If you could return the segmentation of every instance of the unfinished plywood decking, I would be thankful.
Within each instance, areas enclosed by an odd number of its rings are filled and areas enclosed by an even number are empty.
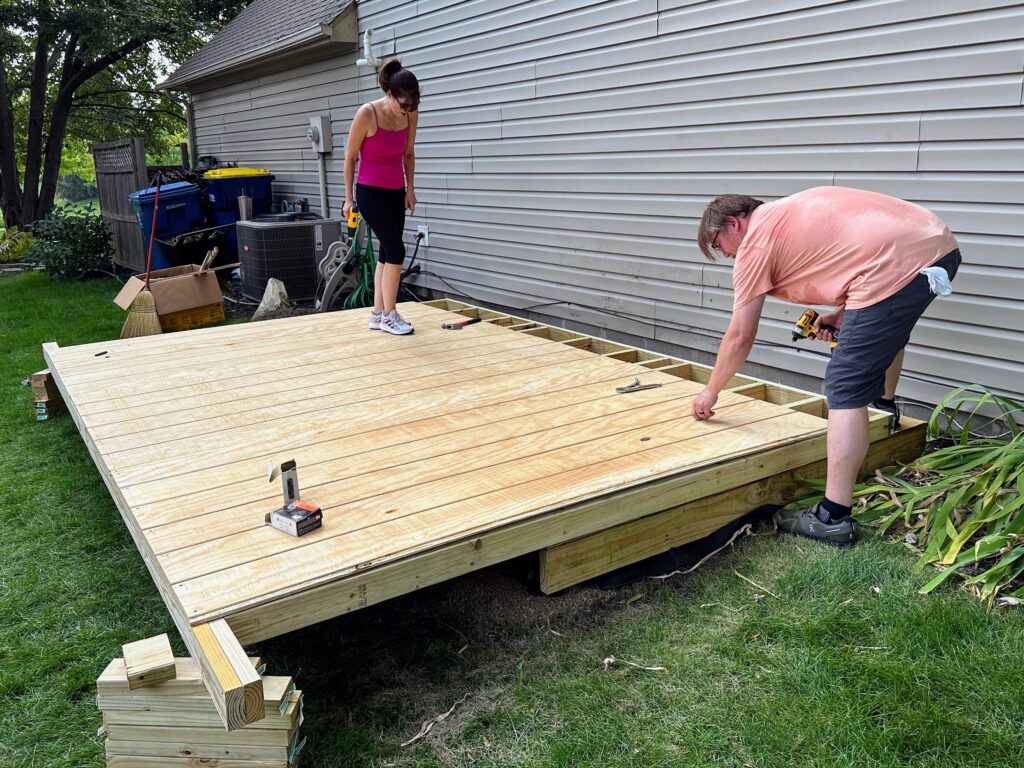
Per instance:
[[[410,337],[367,331],[367,311],[349,311],[65,348],[45,344],[44,354],[74,418],[193,656],[202,663],[222,707],[246,723],[262,706],[262,695],[240,644],[268,638],[522,554],[541,551],[545,588],[559,589],[626,562],[594,555],[598,540],[646,518],[670,525],[669,516],[691,505],[699,519],[660,545],[662,549],[698,537],[750,508],[701,513],[696,501],[777,478],[820,461],[825,454],[825,405],[819,396],[737,375],[719,401],[716,419],[698,423],[689,417],[690,403],[708,377],[706,367],[451,301],[401,306],[418,330]],[[264,525],[264,515],[280,502],[279,486],[267,483],[267,464],[295,458],[303,497],[324,508],[324,527],[298,540]],[[624,395],[615,391],[635,378],[662,386]],[[872,439],[883,440],[889,423],[881,413],[872,419]],[[462,330],[441,330],[442,321],[483,318]],[[622,548],[645,557],[651,547]]]

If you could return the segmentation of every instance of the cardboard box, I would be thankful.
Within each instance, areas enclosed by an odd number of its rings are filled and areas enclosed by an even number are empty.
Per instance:
[[[179,317],[193,310],[204,308],[203,316],[209,318],[208,322],[224,319],[221,289],[214,271],[202,271],[198,265],[190,264],[151,272],[150,287],[155,302],[157,314],[163,325],[163,319],[172,315]],[[132,276],[113,301],[121,308],[127,310],[136,296],[145,287],[145,275]],[[219,307],[219,312],[204,310],[210,306]]]

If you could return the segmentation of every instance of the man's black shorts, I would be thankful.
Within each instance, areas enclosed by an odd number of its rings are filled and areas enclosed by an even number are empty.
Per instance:
[[[883,394],[886,370],[899,352],[906,346],[915,324],[934,298],[925,275],[917,274],[912,281],[895,294],[873,305],[844,313],[838,342],[826,371],[825,388],[829,409],[849,409],[867,406]],[[960,250],[954,250],[932,265],[944,268],[952,281],[961,262]]]

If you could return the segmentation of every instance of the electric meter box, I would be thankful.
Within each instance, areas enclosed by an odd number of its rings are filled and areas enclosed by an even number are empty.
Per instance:
[[[309,127],[307,131],[307,137],[311,144],[313,149],[319,153],[330,153],[332,149],[331,122],[329,115],[317,115],[309,118]]]

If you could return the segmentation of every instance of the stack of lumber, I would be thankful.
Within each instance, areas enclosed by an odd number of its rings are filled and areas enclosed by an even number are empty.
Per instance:
[[[298,733],[302,722],[302,692],[296,689],[291,677],[263,675],[265,718],[236,731],[227,732],[204,685],[199,663],[189,658],[174,658],[174,678],[133,688],[129,681],[129,671],[124,658],[115,658],[97,680],[97,704],[103,715],[103,729],[106,735],[106,759],[108,768],[193,768],[198,765],[229,765],[233,768],[295,768],[304,741]],[[258,669],[259,659],[251,659]]]
[[[51,375],[49,369],[45,369],[33,374],[31,378],[31,385],[33,393],[35,411],[37,420],[45,420],[63,410],[64,403],[55,381]]]

